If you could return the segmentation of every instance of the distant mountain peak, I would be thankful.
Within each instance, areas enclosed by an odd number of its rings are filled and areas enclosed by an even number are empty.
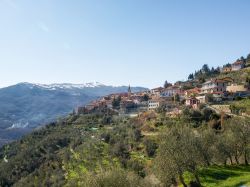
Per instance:
[[[24,84],[30,87],[30,88],[37,87],[50,90],[63,89],[74,89],[91,88],[102,87],[107,86],[99,82],[92,82],[80,84],[66,83],[58,83],[48,84],[32,83],[22,82],[24,83],[20,83],[20,84]]]

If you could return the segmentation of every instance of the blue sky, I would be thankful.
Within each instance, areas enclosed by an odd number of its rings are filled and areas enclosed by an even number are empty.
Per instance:
[[[65,82],[78,83],[97,81],[110,85],[127,85],[153,87],[162,85],[165,80],[172,82],[186,79],[189,73],[200,68],[205,62],[211,66],[216,66],[231,62],[242,56],[246,56],[250,51],[250,10],[250,0],[209,0],[205,1],[195,0],[186,1],[182,0],[69,0],[0,0],[0,87],[6,86],[20,82],[51,83],[61,83]]]

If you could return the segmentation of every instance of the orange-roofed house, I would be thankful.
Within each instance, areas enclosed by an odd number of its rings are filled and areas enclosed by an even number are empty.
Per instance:
[[[185,91],[185,97],[195,96],[200,94],[201,90],[202,89],[195,87],[197,88],[190,89]]]
[[[186,99],[185,104],[187,106],[189,106],[195,109],[197,109],[200,103],[200,100],[194,97],[190,97]]]
[[[245,64],[243,60],[238,60],[232,64],[232,71],[237,71],[242,69],[242,67],[243,69]]]

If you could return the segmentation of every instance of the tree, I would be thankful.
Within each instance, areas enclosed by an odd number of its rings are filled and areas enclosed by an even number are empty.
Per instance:
[[[158,146],[155,142],[155,141],[148,139],[147,138],[144,142],[146,152],[149,157],[153,157],[155,155],[156,151],[156,150],[158,147]]]
[[[250,86],[250,78],[248,77],[246,77],[245,85],[248,86]]]
[[[188,171],[194,175],[197,183],[200,187],[200,181],[198,175],[198,167],[202,165],[199,157],[200,157],[196,144],[197,144],[196,140],[195,135],[191,128],[187,127],[184,123],[180,125],[177,125],[169,129],[162,135],[161,139],[161,143],[159,147],[157,156],[155,160],[156,172],[163,183],[164,182],[166,186],[174,182],[177,176],[178,177],[183,186],[188,187],[184,180],[183,175],[185,171]]]
[[[149,95],[148,94],[144,94],[143,96],[143,100],[146,101],[150,100],[149,99]]]
[[[205,82],[205,78],[203,77],[199,77],[199,83],[204,83]]]
[[[199,135],[199,136],[194,137],[196,138],[196,145],[195,143],[196,149],[197,149],[200,156],[198,157],[201,159],[200,162],[205,164],[206,166],[210,166],[213,158],[214,157],[214,153],[216,149],[215,142],[216,141],[215,137],[215,133],[213,129],[209,128],[205,129],[200,129],[200,131],[198,131]]]
[[[246,59],[246,65],[249,66],[250,64],[250,53],[249,53]]]
[[[245,64],[246,60],[242,55],[240,59],[240,60],[244,62]]]
[[[209,108],[206,108],[202,109],[202,114],[204,118],[205,121],[207,122],[211,119],[213,112],[214,114],[213,110],[212,110]]]
[[[180,102],[180,96],[181,95],[177,94],[173,97],[175,97],[175,101],[178,102]]]
[[[232,64],[228,63],[224,65],[222,66],[224,67],[231,67],[231,65]]]
[[[191,73],[188,77],[188,80],[193,80],[194,78],[193,72],[192,75]]]
[[[237,118],[233,118],[228,121],[229,130],[232,132],[232,135],[235,140],[235,145],[234,143],[235,151],[235,159],[237,163],[238,165],[239,163],[239,158],[242,154],[243,156],[245,165],[248,165],[249,163],[250,151],[250,122],[248,118],[247,119]]]
[[[121,96],[116,97],[118,98],[115,97],[112,102],[112,106],[115,108],[119,108],[120,107],[121,97]]]
[[[141,130],[137,129],[135,129],[134,132],[134,138],[137,143],[142,137]]]
[[[77,186],[90,187],[118,187],[116,186],[123,187],[129,187],[136,186],[140,187],[141,186],[145,186],[139,176],[131,172],[128,172],[124,170],[116,168],[112,168],[112,169],[105,171],[98,172],[97,174],[92,173],[88,174],[87,173],[81,182],[80,180]]]
[[[216,148],[215,159],[220,163],[224,163],[222,164],[226,165],[229,159],[230,162],[232,166],[233,162],[233,153],[234,155],[233,145],[232,147],[234,141],[230,133],[226,132],[227,133],[222,133],[217,135],[216,140],[215,138],[216,142],[215,144]]]
[[[169,86],[173,85],[166,80],[164,84],[164,88],[171,87]]]
[[[210,71],[209,66],[206,64],[205,63],[202,67],[202,69],[201,69],[203,73],[209,73]]]

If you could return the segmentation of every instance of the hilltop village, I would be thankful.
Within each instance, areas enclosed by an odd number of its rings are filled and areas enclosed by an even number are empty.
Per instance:
[[[206,64],[200,69],[189,75],[187,81],[179,81],[172,84],[167,81],[160,87],[138,92],[132,91],[136,88],[128,86],[126,93],[115,93],[100,98],[84,106],[76,108],[74,113],[50,123],[15,142],[4,146],[0,150],[0,186],[49,186],[124,187],[130,186],[143,187],[183,186],[188,187],[215,186],[225,187],[250,186],[250,86],[250,54],[247,59],[241,58],[230,64],[217,68],[210,67]]]
[[[194,73],[190,74],[187,81],[179,81],[173,84],[169,83],[166,81],[163,87],[159,87],[144,91],[134,93],[129,85],[127,93],[119,93],[108,95],[92,102],[87,105],[82,107],[78,107],[75,111],[76,114],[83,114],[103,112],[109,112],[121,115],[135,116],[146,111],[164,111],[169,116],[177,116],[182,113],[183,108],[188,107],[188,108],[197,109],[202,105],[213,106],[224,105],[223,110],[228,113],[232,113],[232,107],[229,106],[230,102],[250,97],[250,79],[249,74],[250,70],[249,63],[249,55],[247,59],[242,57],[231,64],[227,64],[222,67],[214,68],[209,68],[207,64],[203,65],[202,69]],[[244,115],[246,111],[243,109],[239,111]]]

